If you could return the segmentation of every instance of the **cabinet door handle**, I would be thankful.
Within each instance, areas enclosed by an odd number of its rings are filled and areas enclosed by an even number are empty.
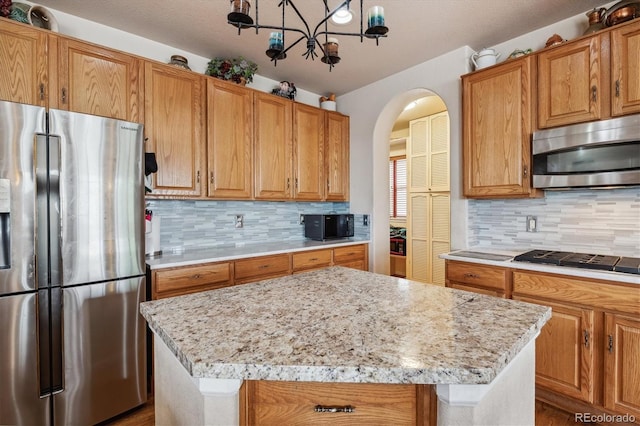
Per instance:
[[[62,103],[66,103],[67,94],[66,92],[66,88],[62,88],[62,90],[61,99]]]
[[[352,405],[340,406],[330,406],[316,405],[314,409],[315,412],[332,413],[351,413],[355,411],[355,407],[351,406]]]
[[[213,186],[214,182],[214,175],[213,170],[210,174],[210,182]]]
[[[200,171],[197,171],[196,180],[197,183],[200,183]]]
[[[589,348],[590,340],[590,336],[589,331],[585,329],[583,332],[584,340],[584,344],[585,348]]]
[[[614,350],[613,343],[613,337],[610,333],[608,336],[608,349],[609,353],[613,353],[613,348]]]
[[[616,80],[615,85],[615,95],[616,97],[620,97],[620,91],[621,87],[620,80]]]
[[[528,167],[525,165],[523,168],[523,177],[526,178],[528,177]]]
[[[327,190],[330,190],[330,182],[328,178],[327,181]]]
[[[43,100],[45,99],[45,90],[44,85],[42,82],[39,86],[39,91],[40,99]]]
[[[287,182],[286,185],[287,189],[290,189],[290,178],[287,178]]]
[[[592,92],[592,101],[595,102],[597,101],[597,87],[594,85],[591,90]]]

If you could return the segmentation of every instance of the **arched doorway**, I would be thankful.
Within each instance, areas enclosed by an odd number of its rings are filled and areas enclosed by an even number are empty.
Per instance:
[[[444,101],[435,93],[427,89],[418,88],[398,95],[391,99],[383,109],[378,118],[374,129],[373,164],[374,191],[373,196],[373,216],[379,219],[374,221],[371,235],[373,242],[374,272],[389,274],[391,261],[389,246],[390,223],[399,224],[397,219],[392,222],[390,212],[392,194],[389,189],[390,175],[390,140],[395,139],[405,139],[410,142],[409,122],[428,116],[446,109]],[[422,265],[425,269],[432,268],[427,263],[431,262],[438,253],[423,252],[419,261],[426,263]],[[447,197],[446,208],[446,219],[449,223],[449,202]],[[416,200],[428,200],[430,195],[424,193],[425,197],[417,197]],[[417,108],[407,111],[406,105],[415,104]],[[447,250],[450,231],[447,226]],[[450,126],[447,115],[447,135]],[[436,102],[424,102],[429,99]],[[409,277],[415,279],[409,271]],[[411,229],[411,223],[406,227]],[[424,244],[431,244],[425,240]],[[447,167],[449,162],[447,155]],[[403,126],[406,130],[402,132]],[[412,243],[408,242],[407,247]],[[439,250],[444,246],[440,245]]]

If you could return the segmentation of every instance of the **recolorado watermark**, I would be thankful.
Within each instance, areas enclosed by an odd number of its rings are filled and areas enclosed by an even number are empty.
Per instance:
[[[586,413],[575,413],[574,422],[593,423],[634,423],[636,419],[635,416],[628,414],[621,415],[603,414],[596,414],[590,413],[584,412]]]

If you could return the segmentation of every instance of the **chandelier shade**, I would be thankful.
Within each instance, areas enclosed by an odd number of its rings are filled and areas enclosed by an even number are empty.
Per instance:
[[[340,14],[346,11],[351,12],[351,0],[344,0],[334,8],[330,9],[327,0],[319,0],[323,5],[324,13],[312,30],[307,21],[292,0],[281,0],[277,7],[281,9],[282,18],[280,24],[262,24],[259,20],[259,0],[230,0],[230,11],[227,17],[228,23],[237,28],[239,36],[243,29],[254,28],[257,34],[262,29],[271,30],[266,54],[277,66],[277,61],[285,59],[288,51],[301,42],[305,42],[305,49],[302,55],[307,59],[320,56],[322,62],[329,65],[330,70],[341,60],[338,54],[339,42],[337,37],[341,36],[360,37],[361,43],[366,39],[374,39],[377,46],[380,38],[387,37],[388,29],[385,25],[384,10],[382,6],[372,6],[367,12],[365,21],[363,0],[359,0],[360,24],[359,32],[333,31],[329,29],[328,23],[336,14]],[[288,25],[285,21],[285,17],[287,8],[291,9],[299,19],[298,27]],[[255,22],[251,15],[251,2],[254,2]],[[289,38],[295,39],[292,43],[287,44]],[[321,51],[320,55],[315,50]]]

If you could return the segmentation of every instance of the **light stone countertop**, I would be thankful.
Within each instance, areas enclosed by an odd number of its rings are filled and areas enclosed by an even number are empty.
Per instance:
[[[342,267],[332,267],[307,273],[177,297],[141,303],[141,312],[158,338],[162,339],[193,378],[376,383],[454,384],[488,384],[535,337],[551,315],[551,308],[475,294]]]
[[[588,278],[632,284],[640,285],[640,275],[635,274],[602,270],[597,270],[563,266],[559,266],[548,264],[540,264],[518,261],[514,261],[513,257],[529,250],[513,251],[498,251],[489,249],[477,248],[472,248],[468,250],[455,250],[449,253],[438,256],[443,259],[473,263],[517,269],[566,275],[581,278]],[[481,253],[504,255],[509,258],[502,260],[490,260],[478,258],[473,258],[459,255],[458,253],[467,251]]]
[[[271,255],[301,251],[330,248],[369,243],[370,240],[359,238],[345,238],[322,241],[307,240],[282,241],[266,242],[251,244],[226,245],[195,249],[167,251],[160,255],[146,258],[146,263],[150,269],[157,269],[187,266],[204,263],[226,261],[250,257]]]

